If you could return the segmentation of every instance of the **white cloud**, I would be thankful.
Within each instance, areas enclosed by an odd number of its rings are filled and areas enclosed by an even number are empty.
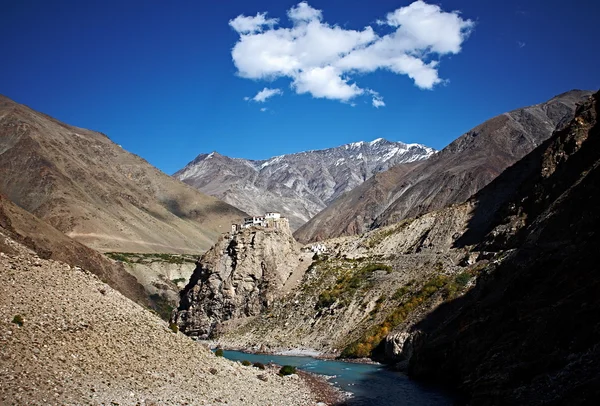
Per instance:
[[[250,16],[248,17],[240,15],[234,19],[229,21],[229,25],[236,31],[241,34],[249,34],[259,32],[264,30],[264,26],[271,28],[278,23],[278,19],[266,19],[267,12],[263,13],[259,13],[254,17]]]
[[[370,89],[366,91],[372,95],[372,106],[376,108],[383,107],[387,106],[383,100],[383,97],[377,92],[373,90]]]
[[[517,44],[519,48],[522,48],[526,46],[526,43],[521,41],[517,41]]]
[[[265,112],[269,109],[265,107],[264,107],[260,109],[261,112]]]
[[[312,8],[305,0],[296,6],[290,9],[287,14],[290,19],[294,22],[308,22],[316,20],[319,21],[322,19],[322,11]]]
[[[379,36],[371,25],[359,30],[346,29],[323,21],[323,13],[304,2],[292,7],[287,14],[292,26],[288,28],[277,26],[277,19],[266,19],[266,13],[259,13],[254,17],[238,16],[229,23],[241,36],[232,51],[232,58],[240,77],[258,80],[271,80],[287,76],[291,81],[291,86],[298,94],[309,93],[314,97],[332,99],[347,102],[360,95],[369,94],[373,96],[372,106],[381,107],[385,105],[381,96],[372,94],[370,90],[361,88],[354,80],[358,73],[366,74],[380,69],[410,77],[419,88],[432,89],[444,81],[438,74],[439,59],[445,55],[459,53],[464,42],[474,27],[473,21],[462,18],[458,11],[444,12],[439,5],[432,5],[419,0],[407,6],[396,9],[377,21],[375,27],[380,28],[385,25],[395,30],[391,33]]]
[[[358,95],[362,94],[364,90],[359,88],[356,84],[349,84],[347,79],[341,77],[339,71],[335,68],[331,66],[308,68],[298,73],[292,85],[298,94],[309,93],[314,97],[319,98],[323,98],[336,99],[346,101],[351,99]]]
[[[249,101],[251,100],[257,102],[262,103],[266,101],[268,99],[276,95],[282,95],[283,91],[279,89],[275,89],[267,88],[265,87],[264,89],[260,91],[253,97],[252,98],[248,97],[244,97],[244,100]]]

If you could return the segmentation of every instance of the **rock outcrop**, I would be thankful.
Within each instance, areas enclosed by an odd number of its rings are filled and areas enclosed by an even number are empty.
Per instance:
[[[551,136],[553,132],[571,119],[577,104],[586,100],[592,92],[575,90],[559,95],[544,103],[515,110],[495,117],[474,128],[454,141],[441,151],[425,161],[395,167],[385,172],[376,175],[345,195],[341,196],[294,233],[296,239],[304,243],[345,235],[359,234],[368,230],[387,225],[467,200],[475,193],[488,184],[504,170],[515,163]]]
[[[299,280],[310,263],[311,255],[301,254],[299,244],[294,240],[288,227],[274,228],[253,227],[222,236],[215,246],[202,256],[188,284],[181,293],[180,305],[173,318],[183,333],[200,338],[210,338],[215,332],[227,330],[226,322],[234,322],[257,315],[273,306],[274,301],[287,289],[293,287],[293,282]]]

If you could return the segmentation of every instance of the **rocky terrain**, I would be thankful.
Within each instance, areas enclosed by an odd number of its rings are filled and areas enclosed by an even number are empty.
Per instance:
[[[598,243],[598,214],[594,204],[600,195],[598,173],[600,162],[600,136],[597,121],[599,93],[578,107],[572,120],[467,201],[355,236],[340,237],[320,242],[327,249],[313,258],[297,289],[282,291],[279,299],[264,307],[253,317],[236,317],[235,329],[214,330],[212,336],[219,345],[270,352],[314,351],[326,356],[369,357],[391,363],[416,378],[453,386],[461,390],[471,404],[588,404],[599,397],[600,355],[594,338],[600,326],[597,295],[600,281],[595,272],[594,248]],[[228,252],[220,250],[220,261],[230,261]],[[200,303],[193,301],[186,306],[193,309]]]
[[[598,246],[600,219],[596,203],[600,195],[600,131],[598,120],[600,93],[579,108],[574,119],[566,129],[556,132],[553,137],[500,177],[486,192],[505,195],[505,202],[493,212],[483,205],[486,201],[481,195],[470,226],[475,231],[457,244],[472,242],[479,232],[490,230],[478,245],[485,250],[513,250],[496,270],[479,279],[476,287],[461,299],[440,307],[410,330],[413,340],[409,369],[413,377],[447,383],[457,386],[469,395],[473,404],[592,404],[600,398],[600,352],[596,338],[600,327],[599,277],[595,250]]]
[[[338,197],[359,185],[377,173],[399,164],[419,161],[429,158],[436,151],[423,145],[388,141],[381,138],[370,142],[359,142],[322,150],[316,150],[280,156],[258,161],[226,157],[215,152],[208,154],[201,154],[173,176],[203,192],[216,197],[250,214],[258,215],[271,211],[277,211],[289,218],[293,231],[301,226]]]
[[[223,231],[227,231],[232,223],[244,216],[243,212],[210,196],[205,195],[161,172],[142,159],[122,149],[103,134],[67,125],[0,95],[0,193],[19,206],[45,221],[61,232],[92,248],[102,251],[199,253],[209,248]]]
[[[571,119],[577,103],[584,101],[592,92],[574,90],[560,95],[544,103],[515,110],[493,118],[467,132],[428,160],[405,167],[399,166],[375,176],[345,195],[340,197],[293,234],[300,242],[309,242],[344,235],[359,234],[368,230],[426,213],[453,204],[465,201],[497,176],[551,136],[554,130]]]
[[[253,227],[223,236],[212,249],[203,255],[189,283],[181,293],[180,306],[172,319],[185,334],[204,339],[208,338],[217,332],[222,332],[235,326],[240,320],[260,314],[264,310],[270,308],[282,293],[292,289],[309,266],[312,255],[301,254],[297,243],[293,238],[289,228],[267,229],[260,227]]]
[[[101,254],[70,238],[28,212],[20,208],[0,195],[0,232],[34,251],[40,258],[60,261],[75,267],[81,267],[97,275],[100,279],[119,291],[126,296],[136,302],[150,305],[151,303],[144,288],[121,264],[106,258]],[[0,252],[12,253],[13,249],[0,239]]]
[[[206,348],[180,333],[173,332],[164,321],[128,299],[85,270],[50,259],[43,259],[0,231],[0,395],[0,403],[7,405],[27,404],[32,405],[180,405],[184,404],[203,405],[227,404],[236,405],[314,405],[321,399],[314,396],[308,386],[310,382],[295,375],[280,377],[273,368],[261,370],[216,357]]]

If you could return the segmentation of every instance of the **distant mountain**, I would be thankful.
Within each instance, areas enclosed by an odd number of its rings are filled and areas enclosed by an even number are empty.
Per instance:
[[[124,150],[103,134],[67,125],[0,95],[0,193],[19,206],[76,240],[92,248],[104,251],[149,252],[177,252],[200,253],[213,245],[220,233],[229,229],[230,223],[244,216],[243,212],[210,196],[205,195],[161,172],[139,157]]]
[[[417,216],[453,204],[463,202],[486,185],[501,173],[551,136],[554,130],[568,123],[572,118],[577,104],[586,100],[593,93],[589,91],[574,90],[555,97],[547,102],[515,110],[492,118],[463,135],[428,160],[395,167],[385,172],[377,174],[355,189],[339,198],[295,232],[294,236],[301,242],[309,242],[344,235],[358,234],[371,229],[397,222],[405,218]]]
[[[420,161],[428,158],[435,153],[434,149],[418,144],[407,144],[400,142],[393,142],[380,138],[370,142],[357,142],[333,148],[296,153],[257,161],[227,157],[214,152],[210,154],[201,154],[173,176],[205,193],[216,197],[244,211],[255,215],[270,211],[278,211],[290,219],[291,227],[295,229],[302,225],[342,194],[353,189],[377,173],[399,164]]]

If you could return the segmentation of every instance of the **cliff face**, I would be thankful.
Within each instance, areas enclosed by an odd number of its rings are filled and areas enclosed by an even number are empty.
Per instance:
[[[598,271],[597,248],[599,243],[600,215],[597,206],[600,190],[600,127],[598,123],[598,93],[577,110],[575,118],[565,130],[558,132],[547,142],[504,174],[490,189],[494,193],[503,192],[508,198],[494,213],[485,208],[485,189],[470,224],[472,231],[462,242],[473,242],[478,233],[491,229],[479,243],[480,247],[496,250],[513,249],[496,270],[481,278],[475,288],[462,298],[440,307],[412,329],[412,356],[409,363],[409,372],[413,377],[449,383],[462,389],[474,404],[591,404],[600,397],[600,351],[597,338],[600,330],[600,275]],[[486,228],[478,219],[490,219]]]
[[[201,258],[188,284],[181,293],[180,306],[172,318],[186,334],[203,338],[209,338],[213,333],[228,329],[225,322],[238,320],[257,315],[272,306],[274,301],[283,290],[293,285],[294,280],[299,279],[310,263],[310,256],[305,259],[301,256],[299,246],[292,236],[289,228],[272,229],[256,227],[242,230],[232,235],[226,234]]]

